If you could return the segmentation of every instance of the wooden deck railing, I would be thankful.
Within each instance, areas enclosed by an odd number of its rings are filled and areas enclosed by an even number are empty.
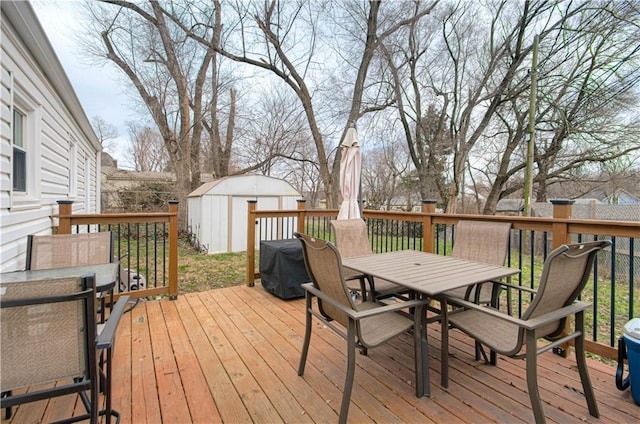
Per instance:
[[[58,222],[57,232],[61,234],[84,232],[111,231],[114,235],[114,252],[120,259],[122,273],[121,283],[116,289],[116,299],[122,292],[134,298],[164,295],[174,298],[178,295],[178,201],[169,201],[168,212],[144,213],[113,213],[91,214],[72,214],[72,201],[59,201]]]
[[[640,257],[636,245],[640,239],[640,222],[575,219],[571,217],[573,201],[559,200],[553,202],[553,218],[509,216],[497,216],[436,213],[434,201],[424,201],[421,213],[389,211],[364,210],[363,215],[367,223],[373,250],[377,253],[394,250],[412,249],[441,254],[449,254],[453,241],[457,222],[462,219],[469,220],[507,221],[513,225],[507,266],[521,268],[521,273],[514,283],[535,287],[539,278],[543,260],[551,250],[563,244],[591,239],[611,239],[613,244],[610,250],[599,257],[590,283],[583,293],[583,298],[595,305],[586,319],[590,320],[588,350],[599,355],[613,359],[617,358],[616,341],[625,322],[640,313],[640,294],[639,279]],[[329,222],[337,217],[338,210],[315,210],[305,209],[305,201],[300,199],[297,210],[257,210],[255,200],[248,203],[247,266],[246,283],[251,286],[260,275],[256,265],[256,250],[261,240],[290,239],[295,231],[308,233],[325,239],[332,240]],[[525,297],[519,296],[514,299],[517,313],[522,313],[529,300]]]

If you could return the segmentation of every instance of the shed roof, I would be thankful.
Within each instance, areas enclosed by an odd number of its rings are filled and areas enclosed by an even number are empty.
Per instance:
[[[268,176],[260,175],[239,175],[225,177],[209,182],[203,184],[188,195],[188,197],[199,197],[207,194],[216,195],[260,196],[270,195],[291,196],[300,196],[300,193],[290,184],[284,180]]]

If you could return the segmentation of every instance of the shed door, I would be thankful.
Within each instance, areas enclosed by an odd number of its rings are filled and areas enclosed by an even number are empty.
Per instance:
[[[230,252],[239,252],[246,251],[247,225],[248,216],[247,211],[248,207],[247,200],[256,200],[256,197],[248,197],[234,196],[231,205],[231,210],[229,214],[229,224],[231,231],[229,232],[230,248]],[[277,197],[258,197],[256,207],[259,210],[270,210],[279,209],[279,198]]]

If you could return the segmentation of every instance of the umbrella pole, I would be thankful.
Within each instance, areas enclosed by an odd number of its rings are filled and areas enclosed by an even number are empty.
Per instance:
[[[360,212],[360,216],[363,218],[364,218],[363,214],[363,210],[364,204],[363,206],[362,191],[362,178],[360,178],[359,185],[358,200],[358,204]]]

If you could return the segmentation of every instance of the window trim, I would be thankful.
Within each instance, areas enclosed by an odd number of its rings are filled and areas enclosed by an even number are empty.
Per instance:
[[[11,80],[10,84],[11,90],[11,130],[10,134],[11,140],[10,158],[11,164],[10,171],[10,210],[18,210],[34,209],[41,206],[41,189],[40,185],[41,175],[41,125],[42,107],[18,84],[14,80],[14,74],[10,72]],[[25,191],[18,191],[13,189],[14,137],[13,133],[14,123],[14,112],[15,108],[24,115],[23,142],[23,149],[26,153],[25,165],[27,170],[26,177]]]

